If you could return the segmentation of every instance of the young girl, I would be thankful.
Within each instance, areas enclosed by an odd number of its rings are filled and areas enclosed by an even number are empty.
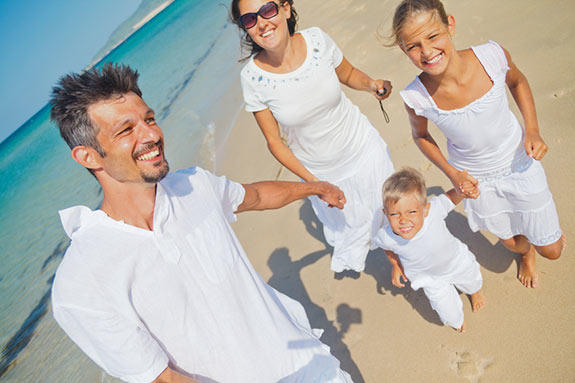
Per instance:
[[[533,97],[526,78],[514,64],[508,52],[494,41],[462,50],[456,50],[452,41],[455,31],[454,16],[448,16],[439,0],[404,0],[396,9],[393,22],[393,36],[396,43],[422,73],[401,93],[408,113],[414,139],[421,151],[449,177],[455,187],[466,197],[465,208],[471,229],[475,231],[482,229],[495,233],[508,249],[521,254],[518,278],[524,286],[535,288],[539,284],[535,266],[535,251],[549,259],[556,259],[560,256],[565,239],[560,227],[557,213],[540,161],[548,150],[539,133]],[[448,163],[427,128],[428,120],[433,121],[447,137]],[[522,114],[525,125],[523,129],[509,108],[505,88],[506,84]]]
[[[323,225],[327,242],[334,247],[331,267],[336,273],[347,269],[363,271],[365,260],[380,221],[375,215],[381,210],[381,186],[393,168],[386,144],[368,120],[341,90],[340,82],[354,89],[367,91],[380,100],[389,96],[392,85],[387,81],[375,80],[351,65],[331,38],[316,26],[296,33],[296,13],[293,7],[293,0],[276,1],[260,0],[232,0],[232,19],[243,31],[245,41],[252,50],[252,55],[240,74],[247,112],[252,112],[267,141],[268,148],[278,161],[304,181],[325,180],[335,184],[345,192],[347,202],[343,210],[329,208],[326,203],[315,198],[311,199],[313,208]],[[287,143],[282,140],[279,125],[287,137]]]

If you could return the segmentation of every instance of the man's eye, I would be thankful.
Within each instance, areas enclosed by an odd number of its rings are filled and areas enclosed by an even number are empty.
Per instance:
[[[133,129],[132,127],[128,127],[122,130],[118,133],[118,136],[125,135],[131,133],[131,132]]]
[[[147,124],[151,125],[156,123],[156,121],[154,117],[149,117],[151,118],[147,118],[146,121]]]
[[[439,34],[434,34],[430,36],[429,39],[433,39],[437,37],[438,35]]]

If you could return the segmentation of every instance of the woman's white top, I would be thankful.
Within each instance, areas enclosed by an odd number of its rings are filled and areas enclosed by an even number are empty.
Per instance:
[[[343,179],[357,172],[357,162],[361,156],[368,140],[369,131],[373,128],[369,121],[360,111],[344,94],[335,71],[343,59],[343,54],[331,38],[316,26],[299,32],[304,38],[307,49],[305,61],[300,67],[289,73],[280,74],[267,72],[256,65],[252,56],[241,72],[241,82],[247,112],[256,112],[269,108],[286,135],[289,148],[303,165],[318,178]]]
[[[466,245],[450,233],[444,221],[448,214],[455,206],[445,194],[430,199],[430,209],[421,229],[412,239],[407,240],[394,233],[391,227],[386,219],[374,242],[377,246],[394,252],[399,257],[405,273],[411,283],[411,287],[415,290],[428,285],[433,285],[434,281],[439,280],[446,282],[453,282],[459,274],[463,273],[471,267],[477,267],[475,258]]]
[[[443,110],[438,107],[418,77],[400,93],[405,102],[416,114],[434,122],[446,136],[449,161],[456,169],[465,170],[477,177],[495,177],[505,174],[510,174],[512,169],[528,167],[531,163],[522,144],[523,131],[517,119],[509,108],[506,90],[506,74],[509,68],[504,51],[496,42],[490,40],[488,44],[470,47],[493,82],[493,85],[488,92],[464,107],[452,110]]]

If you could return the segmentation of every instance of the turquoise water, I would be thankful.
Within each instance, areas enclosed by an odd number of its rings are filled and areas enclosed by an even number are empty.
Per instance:
[[[0,145],[0,309],[2,354],[0,360],[0,382],[92,382],[113,381],[92,364],[65,336],[52,319],[49,293],[54,273],[69,242],[59,223],[58,210],[79,204],[95,208],[100,204],[102,195],[98,184],[89,173],[71,159],[69,149],[60,137],[56,127],[49,122],[49,108],[47,105],[10,137]],[[177,0],[126,40],[99,63],[110,61],[127,64],[141,72],[140,85],[146,102],[155,110],[165,134],[168,159],[172,169],[198,164],[209,169],[215,168],[215,153],[224,140],[242,103],[238,88],[239,68],[239,40],[235,26],[229,24],[227,8],[212,0]]]

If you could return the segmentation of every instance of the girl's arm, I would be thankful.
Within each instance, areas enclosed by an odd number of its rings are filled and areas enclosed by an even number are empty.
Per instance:
[[[308,169],[304,167],[289,148],[284,143],[281,138],[280,131],[277,121],[269,109],[265,109],[254,113],[255,118],[261,130],[264,135],[271,153],[280,163],[296,175],[307,182],[320,181]]]
[[[386,99],[391,94],[392,86],[389,81],[380,79],[374,80],[369,76],[355,67],[344,57],[341,63],[335,70],[339,80],[342,83],[353,89],[365,91],[371,93],[379,100]],[[386,92],[382,92],[385,88]]]
[[[468,174],[467,170],[460,171],[448,163],[437,144],[429,132],[427,126],[428,122],[426,118],[416,115],[414,111],[408,105],[404,104],[408,114],[410,124],[412,128],[412,136],[416,144],[426,157],[440,169],[451,181],[457,191],[463,193],[466,198],[471,198],[476,199],[479,195],[478,182],[475,178]]]
[[[525,148],[528,155],[536,160],[541,160],[546,153],[548,148],[539,133],[536,111],[533,96],[527,79],[519,69],[514,64],[508,51],[504,49],[505,54],[508,63],[509,69],[506,76],[506,83],[521,113],[524,120],[525,130]]]

